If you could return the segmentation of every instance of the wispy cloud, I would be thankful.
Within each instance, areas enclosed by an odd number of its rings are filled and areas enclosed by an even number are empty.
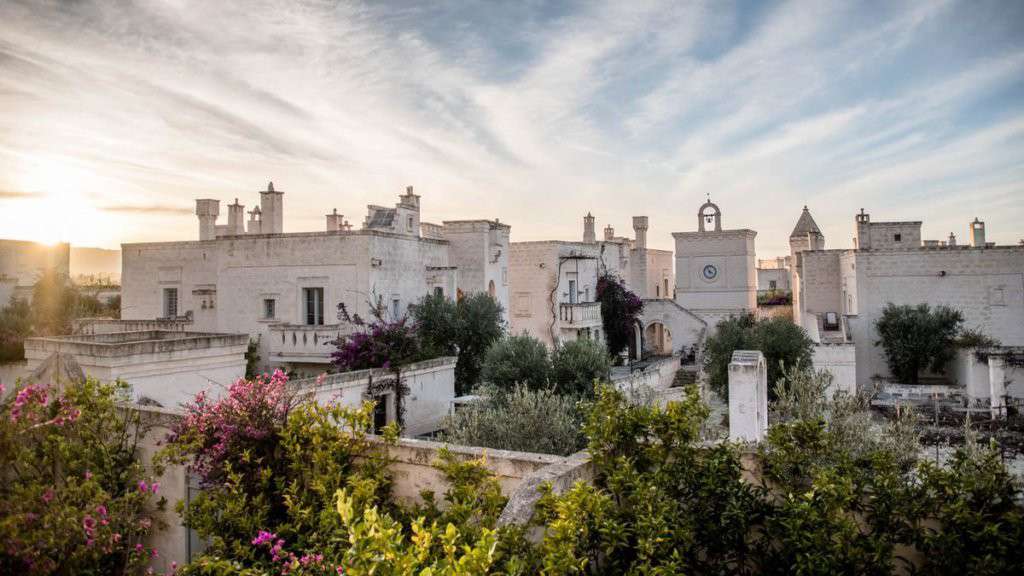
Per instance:
[[[103,211],[116,213],[139,214],[190,214],[194,212],[188,207],[165,205],[157,205],[135,206],[125,205],[127,206],[101,206],[99,209]]]
[[[12,190],[0,189],[0,199],[11,199],[34,198],[44,196],[41,192],[28,191]]]
[[[387,203],[408,183],[422,193],[426,220],[495,216],[512,224],[514,238],[577,237],[584,212],[626,231],[631,214],[650,214],[652,246],[671,248],[670,231],[692,229],[695,210],[708,191],[724,209],[727,226],[758,229],[758,251],[765,255],[786,251],[786,236],[802,205],[809,204],[833,245],[848,245],[852,212],[863,205],[880,219],[928,216],[940,231],[990,205],[989,232],[1000,242],[1016,242],[1024,205],[1002,196],[1024,189],[1022,135],[1014,128],[1024,116],[1024,38],[1018,33],[1024,5],[1014,2],[862,3],[838,0],[749,3],[656,0],[505,4],[452,0],[420,5],[382,3],[142,1],[130,4],[13,0],[0,4],[0,190],[46,189],[34,183],[55,179],[69,191],[87,190],[105,225],[76,218],[90,243],[194,237],[194,225],[186,217],[196,196],[256,202],[255,192],[271,179],[286,191],[286,229],[316,229],[331,207],[358,218],[367,203]],[[0,211],[0,227],[30,235],[33,227],[14,209]]]

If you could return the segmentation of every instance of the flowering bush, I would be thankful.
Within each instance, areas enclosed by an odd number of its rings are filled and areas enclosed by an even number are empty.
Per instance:
[[[438,465],[451,482],[443,508],[434,504],[433,495],[425,495],[427,504],[410,510],[391,502],[387,447],[395,441],[397,429],[389,426],[383,445],[366,437],[372,422],[372,402],[358,410],[332,405],[323,405],[287,394],[287,378],[278,372],[271,377],[235,383],[224,398],[213,401],[202,395],[186,407],[186,417],[175,427],[160,458],[189,464],[206,489],[188,504],[178,504],[186,523],[211,543],[203,555],[180,570],[182,575],[271,574],[316,575],[333,574],[402,574],[430,567],[453,574],[470,574],[503,558],[494,524],[505,502],[496,480],[479,463],[463,462],[445,454]],[[507,538],[512,543],[519,532],[509,531]]]
[[[92,380],[67,385],[62,391],[38,384],[25,385],[4,396],[0,389],[0,477],[0,574],[125,574],[138,572],[157,551],[145,548],[142,539],[154,529],[153,508],[163,508],[165,499],[158,497],[159,485],[149,482],[136,456],[136,441],[142,432],[137,414],[117,408],[115,401],[124,384],[103,384]]]
[[[628,348],[637,320],[643,308],[643,302],[636,294],[628,290],[621,280],[609,274],[604,274],[598,278],[596,289],[596,298],[601,304],[602,319],[606,345],[611,356],[617,356]]]

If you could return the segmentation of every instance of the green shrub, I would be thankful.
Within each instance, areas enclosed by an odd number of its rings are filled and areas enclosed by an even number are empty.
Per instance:
[[[545,389],[531,390],[524,385],[518,384],[508,391],[492,386],[486,386],[480,390],[482,400],[461,408],[451,417],[446,420],[443,436],[444,440],[455,444],[521,451],[563,455],[571,454],[585,447],[585,439],[582,432],[583,417],[580,397],[573,395],[561,395]]]
[[[605,347],[599,343],[589,339],[580,339],[565,343],[554,350],[551,357],[551,380],[557,392],[564,394],[572,394],[589,396],[593,394],[595,381],[604,382],[608,380],[610,373],[610,361]]]
[[[774,399],[774,384],[781,377],[784,366],[811,366],[814,343],[802,328],[783,318],[774,318],[758,321],[750,314],[736,317],[730,317],[719,322],[714,335],[706,339],[704,355],[704,369],[708,377],[708,386],[724,400],[728,399],[728,366],[731,361],[733,352],[737,350],[759,350],[764,354],[768,370],[769,398]]]
[[[525,334],[506,337],[494,343],[488,350],[484,358],[481,377],[484,383],[491,384],[503,390],[510,390],[517,384],[522,384],[534,390],[548,387],[551,368],[546,347],[539,340]]]

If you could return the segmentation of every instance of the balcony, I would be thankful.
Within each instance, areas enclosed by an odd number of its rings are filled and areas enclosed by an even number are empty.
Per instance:
[[[600,303],[596,302],[590,302],[586,303],[563,303],[559,305],[559,318],[563,328],[579,328],[598,327],[602,324]]]
[[[272,360],[278,362],[293,362],[326,364],[330,362],[330,354],[334,349],[331,343],[341,335],[350,331],[350,326],[338,324],[320,325],[274,324],[269,327],[269,347]]]

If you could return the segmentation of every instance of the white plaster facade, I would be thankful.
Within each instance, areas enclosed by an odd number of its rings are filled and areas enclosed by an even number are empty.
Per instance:
[[[605,227],[602,239],[598,241],[595,231],[595,219],[589,212],[584,218],[583,240],[578,242],[555,240],[512,243],[509,265],[510,291],[510,328],[514,334],[526,332],[550,346],[580,338],[603,339],[600,305],[596,300],[598,278],[605,273],[618,277],[645,302],[671,299],[672,252],[647,248],[648,217],[633,216],[634,239],[616,236],[613,227]],[[657,316],[660,328],[662,315],[684,314],[676,307]],[[678,321],[672,316],[673,327],[685,324],[689,318]],[[689,337],[682,337],[676,349],[684,342],[690,342]],[[661,336],[665,331],[658,332],[660,345],[666,342]],[[672,347],[668,346],[664,353],[671,353]],[[641,337],[645,326],[638,327]],[[673,341],[669,332],[667,342]]]
[[[403,368],[401,376],[409,391],[403,400],[405,411],[405,425],[402,435],[417,436],[434,432],[443,429],[443,421],[450,411],[455,389],[455,368],[457,357],[443,357],[411,364]],[[333,402],[358,409],[365,402],[373,399],[366,394],[371,379],[375,380],[393,378],[393,374],[387,369],[372,369],[332,374],[324,377],[293,381],[289,383],[299,391],[308,390],[319,404]],[[394,394],[389,393],[382,399],[387,423],[395,422],[397,416]]]
[[[735,350],[728,368],[729,441],[759,442],[765,438],[768,429],[767,382],[767,367],[764,355],[759,351],[751,351]]]
[[[196,393],[205,390],[215,391],[225,389],[245,373],[245,351],[248,340],[245,335],[200,333],[179,331],[147,330],[149,331],[101,333],[41,338],[30,338],[24,341],[28,372],[32,372],[54,354],[69,355],[75,359],[86,375],[107,382],[121,379],[131,385],[133,402],[146,398],[166,407],[173,407],[194,397]]]
[[[721,226],[721,210],[709,201],[700,207],[698,214],[698,230],[694,232],[677,232],[672,234],[675,239],[676,302],[704,319],[713,328],[721,319],[754,312],[756,308],[757,276],[755,252],[756,231],[747,229],[723,230]]]
[[[122,244],[122,319],[144,320],[174,316],[192,318],[192,329],[199,331],[244,333],[260,340],[260,354],[266,367],[284,366],[313,374],[322,371],[329,361],[330,341],[348,328],[337,321],[338,306],[343,304],[350,314],[368,315],[371,298],[381,302],[393,316],[405,315],[409,306],[428,293],[441,293],[454,298],[459,293],[488,292],[505,308],[509,308],[507,279],[509,226],[495,221],[451,221],[441,226],[424,224],[429,236],[422,233],[419,219],[420,199],[409,186],[393,209],[370,205],[363,229],[353,230],[335,210],[326,217],[327,230],[320,232],[262,233],[266,225],[278,230],[276,212],[283,208],[282,193],[274,190],[261,212],[260,233],[241,232],[236,220],[219,226],[210,200],[198,200],[201,241]]]
[[[759,293],[780,292],[790,292],[790,257],[779,257],[774,259],[757,259],[757,289]]]
[[[996,246],[984,242],[984,223],[976,221],[971,223],[972,231],[980,225],[976,245],[921,241],[920,222],[874,223],[862,211],[856,218],[857,245],[871,247],[841,250],[825,250],[823,238],[818,248],[802,250],[794,254],[795,291],[801,294],[794,304],[794,318],[817,342],[852,342],[856,350],[856,381],[858,386],[867,386],[873,376],[888,376],[883,350],[874,344],[877,339],[875,324],[887,303],[912,305],[927,303],[933,306],[944,305],[957,309],[964,315],[965,327],[978,329],[1007,346],[1024,346],[1024,246]],[[829,317],[836,321],[826,326]]]

